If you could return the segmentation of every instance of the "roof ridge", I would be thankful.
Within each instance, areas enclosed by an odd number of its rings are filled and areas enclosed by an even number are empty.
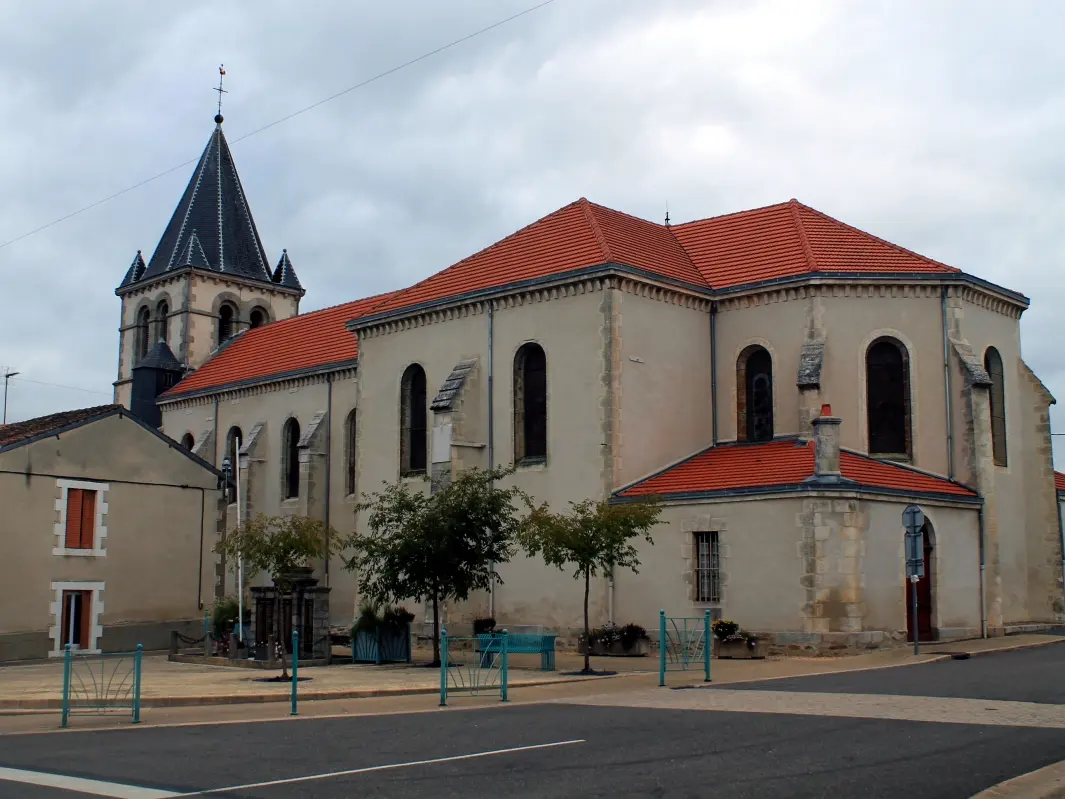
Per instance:
[[[603,255],[605,261],[610,262],[614,260],[613,255],[608,242],[596,218],[592,203],[582,196],[577,202],[579,204]]]
[[[718,220],[752,214],[788,205],[790,201],[774,203],[749,209],[690,220],[686,222],[678,223],[669,225],[671,229],[685,227],[703,222]]]
[[[895,250],[931,264],[942,267],[952,272],[963,273],[963,270],[914,251],[847,223],[821,211],[798,201],[792,200],[797,206],[833,223],[887,246]]]
[[[213,141],[214,133],[203,151],[199,164],[197,165],[195,185],[184,211],[181,225],[178,231],[173,250],[167,264],[163,271],[169,271],[173,266],[174,258],[178,256],[178,250],[193,206],[199,191],[204,171],[209,160],[208,155]]]
[[[267,282],[272,279],[272,275],[261,240],[250,209],[250,205],[245,194],[230,148],[220,125],[217,130],[219,145],[219,196],[220,206],[219,210],[220,226],[219,245],[221,254],[223,245],[222,234],[221,179],[223,146],[228,155],[230,169],[248,227],[253,235],[257,245],[255,254],[261,269],[265,273]]]
[[[840,447],[841,453],[853,455],[867,461],[906,471],[955,485],[976,493],[970,486],[948,477],[927,470],[921,469],[913,465],[875,457],[867,453],[845,447]]]
[[[818,272],[817,263],[798,210],[800,203],[793,197],[788,203],[790,214],[800,240],[807,263],[809,272]]]

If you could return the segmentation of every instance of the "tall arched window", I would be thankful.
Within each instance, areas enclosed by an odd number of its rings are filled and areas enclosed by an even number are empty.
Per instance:
[[[218,335],[218,343],[221,344],[233,335],[236,316],[236,310],[230,303],[224,303],[219,310]]]
[[[183,436],[181,440],[181,446],[188,451],[192,452],[191,451],[193,448],[195,443],[194,438],[191,432],[186,432]]]
[[[243,442],[243,436],[240,426],[232,426],[229,430],[226,437],[226,447],[222,458],[229,458],[235,471],[238,467],[238,455],[237,449]]]
[[[168,343],[169,311],[169,306],[167,301],[163,300],[157,305],[156,318],[156,330],[154,338],[156,342],[161,340]]]
[[[249,318],[249,325],[251,329],[254,329],[261,326],[266,323],[267,319],[266,313],[262,308],[256,307],[251,312]]]
[[[774,437],[772,356],[763,346],[753,345],[742,350],[737,362],[737,436],[739,440],[755,442],[770,441]]]
[[[298,447],[300,436],[300,426],[296,418],[289,418],[283,429],[283,459],[282,466],[284,499],[298,498],[299,492],[299,456]]]
[[[356,493],[356,409],[352,409],[348,415],[345,427],[346,494],[350,496]]]
[[[514,457],[516,463],[540,462],[546,459],[547,447],[546,356],[541,346],[535,343],[528,343],[519,348],[515,356],[513,377],[514,425]]]
[[[1006,431],[1004,371],[1001,357],[996,348],[990,347],[985,351],[984,364],[985,368],[991,380],[991,384],[989,393],[992,443],[994,464],[998,466],[1007,466],[1007,446]]]
[[[140,360],[146,356],[150,348],[150,327],[151,317],[149,307],[143,307],[138,312],[137,318],[136,339],[136,360]]]
[[[866,353],[866,377],[869,454],[906,459],[911,456],[911,439],[909,371],[908,355],[905,347],[895,339],[883,338],[873,342]]]
[[[401,382],[400,416],[401,426],[401,473],[405,475],[425,474],[427,461],[427,417],[426,394],[426,374],[419,364],[411,364],[404,372]]]

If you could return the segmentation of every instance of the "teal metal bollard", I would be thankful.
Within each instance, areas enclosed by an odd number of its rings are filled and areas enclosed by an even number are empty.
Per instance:
[[[440,639],[440,707],[446,707],[447,689],[448,647],[447,646],[447,633],[446,628],[441,628]]]
[[[502,659],[501,664],[501,701],[508,702],[508,632],[505,628],[502,634],[501,655]]]
[[[140,722],[141,684],[142,664],[143,644],[138,644],[136,648],[134,667],[134,678],[132,716],[132,723],[136,724]]]
[[[297,693],[298,687],[299,640],[299,635],[298,630],[293,630],[292,637],[292,669],[291,692],[291,705],[290,716],[298,716],[298,711],[297,705],[298,699]]]
[[[64,671],[61,722],[61,727],[65,729],[68,725],[70,710],[70,688],[72,661],[72,651],[71,644],[67,643],[65,647],[64,660]]]
[[[706,610],[704,614],[704,654],[705,682],[711,682],[712,639],[711,634],[712,628],[710,616],[710,611]]]
[[[659,686],[664,687],[666,683],[665,681],[666,665],[666,649],[667,645],[666,634],[666,618],[664,609],[660,611],[659,638]]]

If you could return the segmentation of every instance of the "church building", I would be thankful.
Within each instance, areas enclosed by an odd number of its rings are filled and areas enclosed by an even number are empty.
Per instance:
[[[115,401],[132,407],[211,465],[233,464],[241,482],[235,515],[300,513],[323,519],[343,535],[365,522],[353,513],[358,497],[390,480],[443,480],[461,468],[516,464],[515,482],[535,498],[562,510],[572,501],[660,496],[666,506],[637,574],[622,570],[592,586],[593,624],[637,622],[653,631],[660,607],[672,616],[700,615],[707,609],[784,644],[871,646],[919,635],[929,639],[1001,634],[1013,625],[1063,620],[1062,543],[1051,451],[1049,407],[1055,400],[1022,358],[1019,321],[1030,301],[1020,294],[873,236],[796,201],[673,225],[643,220],[580,198],[411,287],[299,315],[304,291],[285,252],[271,271],[218,118],[206,149],[149,263],[137,256],[117,291],[122,303],[121,351]],[[581,587],[569,575],[520,556],[500,567],[502,586],[443,612],[451,625],[490,615],[503,626],[570,632],[581,624]],[[902,510],[912,502],[923,509],[926,577],[919,582],[916,618],[908,600]],[[354,577],[338,561],[320,564],[317,577],[331,588],[333,623],[349,624],[358,601]],[[174,356],[165,368],[141,360],[162,339]],[[233,591],[229,565],[218,563],[217,593]]]

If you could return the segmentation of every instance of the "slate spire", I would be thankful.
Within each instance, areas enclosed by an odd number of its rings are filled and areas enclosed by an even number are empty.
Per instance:
[[[222,129],[221,114],[216,117],[215,127],[177,207],[140,279],[149,279],[187,266],[191,266],[236,277],[271,283],[273,276],[268,265],[269,261],[257,230],[228,145]]]
[[[287,249],[285,249],[274,271],[272,278],[273,282],[284,287],[303,291],[303,287],[300,283],[287,253]]]
[[[146,266],[140,250],[138,250],[119,287],[120,289],[139,281],[143,276],[146,270]]]

